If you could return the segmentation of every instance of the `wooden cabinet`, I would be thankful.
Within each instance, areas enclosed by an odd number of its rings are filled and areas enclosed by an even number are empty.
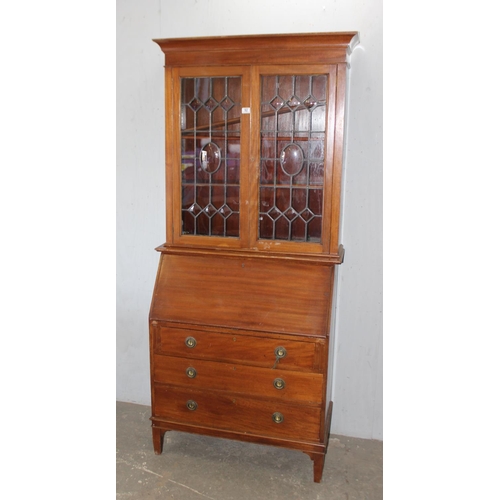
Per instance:
[[[163,434],[171,429],[297,449],[307,453],[314,460],[314,481],[321,481],[332,415],[329,351],[335,266],[343,261],[343,247],[339,243],[339,230],[347,59],[357,40],[357,33],[304,34],[155,40],[165,54],[166,153],[166,242],[158,248],[160,260],[150,311],[152,422],[154,451],[161,454]]]

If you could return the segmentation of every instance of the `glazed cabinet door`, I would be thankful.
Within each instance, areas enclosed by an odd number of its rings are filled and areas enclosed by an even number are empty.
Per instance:
[[[249,115],[245,116],[244,111],[249,105],[249,77],[247,68],[212,68],[175,68],[170,72],[171,104],[173,112],[167,121],[167,188],[172,190],[170,210],[172,214],[171,241],[176,244],[230,247],[248,247],[248,206],[243,202],[249,198],[248,181]]]
[[[256,68],[253,84],[260,90],[253,97],[253,108],[258,109],[259,119],[253,124],[252,135],[259,142],[253,146],[258,148],[258,163],[254,167],[256,171],[258,204],[253,231],[258,249],[291,252],[328,252],[331,214],[332,150],[333,142],[328,138],[332,135],[334,124],[335,66],[268,66]]]

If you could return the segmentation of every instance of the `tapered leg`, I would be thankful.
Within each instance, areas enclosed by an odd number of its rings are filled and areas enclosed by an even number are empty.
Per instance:
[[[325,459],[325,453],[305,452],[310,456],[313,461],[314,473],[314,482],[319,483],[321,482],[324,467]]]
[[[163,445],[163,441],[164,435],[166,431],[163,429],[157,427],[153,427],[152,429],[153,439],[154,452],[158,455],[162,453]]]
[[[321,482],[324,467],[325,459],[325,454],[318,454],[313,458],[314,462],[314,482],[319,483]]]

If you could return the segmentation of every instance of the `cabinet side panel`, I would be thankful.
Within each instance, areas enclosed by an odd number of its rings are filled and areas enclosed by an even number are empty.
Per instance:
[[[346,89],[346,78],[347,64],[339,64],[337,72],[336,106],[335,117],[335,128],[334,143],[333,166],[333,171],[332,222],[330,246],[331,251],[336,252],[339,245],[339,222],[341,214],[341,207],[340,203],[341,193],[341,183],[343,159],[344,141],[344,120]]]
[[[173,230],[176,224],[174,217],[173,205],[174,195],[174,179],[175,165],[179,164],[178,160],[172,154],[175,150],[176,140],[174,137],[174,128],[173,85],[172,68],[165,68],[165,159],[166,173],[165,177],[166,189],[166,239],[167,243],[172,243],[174,234]]]
[[[305,335],[327,336],[329,327],[328,322],[331,297],[330,283],[331,267],[303,263],[245,258],[225,258],[214,256],[163,255],[164,262],[159,274],[151,316],[155,319],[194,324],[221,326],[282,333],[297,333]]]

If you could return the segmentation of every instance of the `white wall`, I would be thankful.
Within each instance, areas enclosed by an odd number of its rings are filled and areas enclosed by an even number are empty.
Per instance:
[[[151,38],[277,33],[341,31],[359,31],[361,43],[351,57],[350,91],[346,157],[343,242],[346,249],[345,262],[338,269],[339,290],[335,338],[334,405],[332,432],[357,437],[382,439],[382,0],[310,0],[303,2],[288,0],[158,0],[154,1],[118,0],[117,5],[117,159],[117,400],[150,404],[147,318],[158,258],[154,247],[164,242],[163,66],[163,55]]]
[[[165,240],[164,188],[164,161],[163,59],[163,55],[150,39],[160,32],[160,22],[158,2],[134,0],[119,0],[117,4],[117,274],[117,400],[150,404],[149,387],[148,313],[159,255],[153,250]]]

